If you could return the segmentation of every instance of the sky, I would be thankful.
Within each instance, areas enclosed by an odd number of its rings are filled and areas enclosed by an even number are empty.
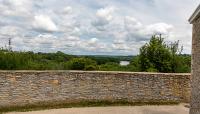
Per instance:
[[[187,54],[191,54],[192,26],[188,21],[189,18],[200,3],[199,0],[0,0],[0,47],[8,47],[8,39],[11,38],[12,44],[12,49],[16,51],[52,52],[61,51],[68,54],[79,55],[135,55],[139,54],[139,48],[150,40],[151,36],[155,34],[162,34],[166,42],[173,42],[179,40],[182,47],[183,45],[183,53]]]

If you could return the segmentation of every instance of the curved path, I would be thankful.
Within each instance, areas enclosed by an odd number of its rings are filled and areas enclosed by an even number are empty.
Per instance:
[[[6,114],[189,114],[189,108],[186,108],[182,103],[181,105],[171,106],[128,106],[110,107],[98,107],[80,108],[75,108],[57,109],[53,109],[40,111],[24,112],[11,112]]]

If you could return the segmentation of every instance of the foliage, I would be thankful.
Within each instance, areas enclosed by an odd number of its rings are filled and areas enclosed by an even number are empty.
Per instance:
[[[139,66],[141,71],[154,72],[167,72],[165,73],[172,72],[174,73],[179,72],[190,72],[190,65],[188,61],[190,61],[189,57],[183,57],[181,54],[183,47],[179,48],[179,41],[174,42],[170,44],[165,43],[163,38],[155,36],[152,36],[152,37],[149,43],[146,44],[140,48],[140,53],[138,63],[139,61]]]
[[[69,64],[69,69],[74,70],[97,70],[97,65],[96,61],[86,58],[74,58],[68,62]]]
[[[58,70],[58,69],[63,70],[64,68],[64,63],[74,57],[71,55],[69,55],[59,52],[52,54],[54,53],[42,53],[24,52],[11,52],[7,50],[1,49],[0,52],[0,69],[3,70],[55,70],[53,69]]]
[[[168,44],[165,42],[163,38],[154,36],[149,40],[151,41],[140,48],[140,54],[136,56],[100,56],[96,55],[92,56],[80,56],[69,55],[59,51],[55,53],[45,53],[37,52],[39,53],[29,52],[25,52],[11,51],[1,48],[0,51],[0,70],[89,70],[112,71],[124,71],[141,72],[145,71],[146,72],[168,72],[185,73],[191,71],[191,55],[181,55],[183,48],[179,48],[179,41]],[[126,66],[121,66],[119,61],[130,61],[130,64]]]
[[[98,66],[99,65],[105,64],[109,62],[119,63],[120,62],[119,58],[116,58],[108,56],[83,56],[83,57],[91,59],[97,62]]]

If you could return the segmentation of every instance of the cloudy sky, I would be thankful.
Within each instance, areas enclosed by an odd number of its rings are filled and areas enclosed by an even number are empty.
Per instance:
[[[135,55],[139,53],[139,48],[147,42],[148,42],[152,34],[163,34],[167,42],[179,40],[184,47],[184,53],[191,54],[191,26],[188,22],[188,19],[199,4],[199,0],[0,0],[0,47],[5,47],[8,43],[8,38],[12,38],[12,46],[13,50],[43,52],[51,52],[62,51],[69,54],[81,54],[104,55]]]

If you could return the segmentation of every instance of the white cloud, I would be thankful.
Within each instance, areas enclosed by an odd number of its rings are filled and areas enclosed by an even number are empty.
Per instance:
[[[107,44],[100,41],[98,41],[100,40],[96,38],[92,38],[88,40],[79,40],[81,41],[77,42],[76,47],[77,45],[78,49],[86,51],[97,52],[95,53],[104,52],[105,53],[113,51],[110,49],[112,48],[107,45]]]
[[[57,37],[50,34],[40,34],[33,39],[31,39],[33,44],[35,45],[36,43],[36,45],[39,44],[51,44],[55,41]]]
[[[105,25],[109,24],[109,23],[113,18],[112,14],[115,10],[115,8],[113,7],[104,7],[106,8],[102,8],[98,10],[97,10],[96,14],[96,18],[92,23],[93,25],[97,27],[101,26],[105,26]]]
[[[112,46],[113,49],[116,50],[127,50],[127,51],[131,50],[131,47],[126,44],[128,43],[113,43]]]
[[[68,14],[72,12],[72,7],[70,6],[68,6],[63,9],[63,14]]]
[[[126,17],[125,18],[125,29],[126,29],[128,33],[127,33],[129,37],[129,40],[132,40],[130,39],[137,41],[146,41],[153,35],[161,34],[165,35],[169,35],[173,28],[173,25],[164,23],[157,23],[149,25],[144,25],[139,21],[133,17],[128,17],[130,16]]]
[[[5,36],[13,37],[16,36],[20,35],[22,31],[22,29],[18,27],[14,26],[3,26],[5,27],[1,27],[0,31],[0,35]]]
[[[136,19],[134,17],[126,16],[125,19],[124,23],[125,23],[126,28],[129,29],[136,30],[137,31],[143,28],[143,25],[140,23],[142,22],[140,22]]]
[[[96,46],[99,40],[97,38],[93,38],[89,40],[87,44],[87,45],[92,46]]]
[[[48,32],[54,32],[58,31],[58,29],[56,25],[50,17],[46,15],[38,15],[34,16],[34,19],[33,26],[36,30]]]
[[[164,23],[158,23],[150,25],[149,25],[145,28],[144,32],[147,34],[151,34],[149,35],[156,34],[161,34],[165,35],[169,34],[172,30],[173,29],[173,25],[168,24]]]
[[[115,9],[114,7],[105,7],[107,8],[102,8],[97,11],[96,16],[105,20],[108,21],[112,20],[113,17],[112,17],[111,13],[113,13]]]
[[[165,34],[166,40],[169,41],[173,41],[180,40],[181,46],[183,44],[185,53],[191,53],[191,25],[188,24],[187,20],[199,2],[198,0],[154,0],[150,2],[147,0],[139,0],[141,1],[133,0],[122,0],[124,1],[108,0],[103,1],[95,0],[86,0],[82,1],[70,0],[66,0],[62,1],[54,0],[47,1],[43,0],[0,0],[0,36],[1,38],[0,47],[4,46],[8,42],[8,37],[13,36],[13,48],[16,50],[25,50],[44,51],[48,52],[53,51],[63,51],[67,53],[80,54],[84,53],[89,54],[137,54],[141,46],[148,41],[153,34]]]
[[[31,0],[1,0],[0,3],[0,10],[1,10],[0,14],[7,16],[18,16],[25,17],[31,15],[31,14],[33,3]]]

